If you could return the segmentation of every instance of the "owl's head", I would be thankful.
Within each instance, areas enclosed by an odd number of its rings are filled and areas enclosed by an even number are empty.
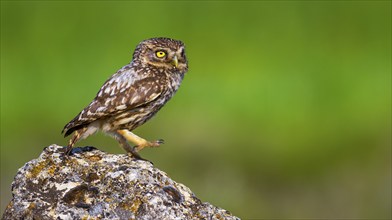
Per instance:
[[[158,68],[171,69],[180,71],[181,73],[185,73],[188,68],[187,61],[185,53],[185,45],[181,41],[168,38],[160,37],[158,38],[154,38],[148,39],[143,41],[137,46],[133,55],[133,61],[138,62],[144,66],[152,66]]]

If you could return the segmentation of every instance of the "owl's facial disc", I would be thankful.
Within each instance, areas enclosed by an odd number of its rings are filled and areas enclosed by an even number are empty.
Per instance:
[[[169,49],[163,48],[158,48],[156,49],[150,48],[150,53],[148,57],[149,57],[150,64],[157,66],[163,67],[170,68],[177,66],[178,66],[178,62],[177,58],[173,52]]]
[[[153,48],[149,47],[148,50],[145,62],[149,63],[149,64],[157,67],[166,68],[172,69],[173,68],[181,70],[186,69],[186,60],[184,50],[182,47],[177,49],[171,48]]]
[[[188,69],[187,61],[184,48],[184,44],[180,41],[168,38],[153,38],[144,41],[140,43],[134,53],[134,61],[140,61],[142,65],[146,65],[163,70],[169,70],[181,73],[186,73]]]

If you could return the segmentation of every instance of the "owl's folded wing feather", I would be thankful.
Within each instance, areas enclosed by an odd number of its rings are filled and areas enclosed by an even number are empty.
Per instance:
[[[115,80],[108,80],[102,87],[93,101],[63,128],[62,134],[64,131],[66,137],[74,131],[91,123],[99,119],[110,117],[133,109],[146,104],[158,98],[163,91],[156,78],[149,77],[136,81],[120,83]]]

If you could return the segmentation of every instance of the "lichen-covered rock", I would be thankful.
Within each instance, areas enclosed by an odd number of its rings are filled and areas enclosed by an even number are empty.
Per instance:
[[[167,174],[154,167],[149,161],[136,160],[126,155],[115,155],[96,150],[86,152],[81,151],[67,158],[63,157],[64,148],[56,145],[52,145],[44,149],[40,157],[25,164],[18,172],[12,184],[13,199],[7,207],[3,215],[2,219],[171,219],[238,219],[227,211],[207,203],[202,202],[185,186],[170,179]]]

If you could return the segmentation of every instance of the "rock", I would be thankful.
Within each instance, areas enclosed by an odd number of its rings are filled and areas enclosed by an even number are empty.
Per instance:
[[[189,188],[172,180],[167,174],[156,168],[149,161],[137,160],[129,156],[109,154],[93,148],[82,148],[67,159],[63,157],[64,147],[53,145],[45,148],[40,157],[27,163],[18,171],[12,184],[13,197],[1,219],[171,219],[239,219],[225,210],[199,200]]]

